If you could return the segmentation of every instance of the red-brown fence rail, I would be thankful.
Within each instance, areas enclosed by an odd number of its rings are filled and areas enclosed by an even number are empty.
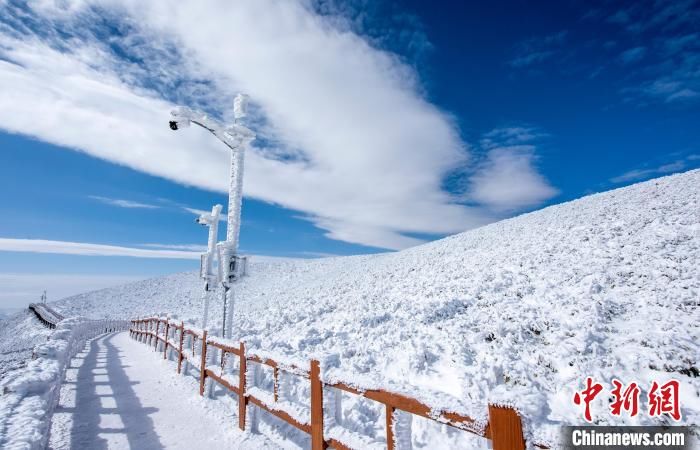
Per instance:
[[[132,320],[131,337],[158,349],[158,345],[162,344],[164,359],[168,354],[168,349],[177,354],[177,372],[181,373],[184,360],[199,371],[199,394],[204,395],[207,377],[211,379],[238,396],[238,409],[239,426],[243,431],[246,427],[247,405],[251,403],[311,436],[312,450],[319,450],[327,448],[348,449],[353,448],[338,438],[324,436],[324,416],[323,393],[324,387],[330,387],[370,399],[383,404],[386,412],[386,440],[388,450],[394,450],[396,443],[394,422],[395,411],[399,410],[435,421],[491,440],[493,450],[525,450],[521,418],[513,408],[495,405],[488,405],[488,423],[479,423],[470,417],[456,412],[438,411],[420,401],[401,394],[372,389],[364,390],[353,387],[349,383],[324,381],[321,376],[319,362],[312,359],[308,369],[292,364],[285,364],[247,352],[243,341],[237,347],[219,338],[208,336],[207,331],[185,326],[184,322],[176,322],[166,318],[152,317]],[[278,403],[279,375],[280,370],[307,379],[310,383],[310,415],[308,419],[301,418],[292,411],[287,411]],[[267,399],[256,390],[254,395],[246,385],[248,381],[248,361],[273,368],[273,395]],[[228,355],[234,355],[239,360],[239,374],[237,384],[223,373]],[[207,353],[214,348],[220,352],[220,372],[207,365]],[[536,443],[536,447],[547,448]]]

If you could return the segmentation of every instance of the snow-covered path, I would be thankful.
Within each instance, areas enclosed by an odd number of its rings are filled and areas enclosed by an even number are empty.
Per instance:
[[[61,389],[60,401],[53,418],[49,447],[53,449],[126,449],[203,448],[212,449],[235,448],[277,448],[262,436],[239,432],[235,416],[222,403],[198,397],[195,379],[178,376],[173,369],[173,363],[158,358],[151,349],[130,339],[127,332],[102,336],[88,343],[84,351],[72,361]]]

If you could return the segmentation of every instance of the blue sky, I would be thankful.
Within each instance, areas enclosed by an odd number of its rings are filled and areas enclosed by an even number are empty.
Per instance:
[[[177,103],[199,108],[222,120],[230,120],[232,97],[241,90],[251,95],[250,127],[259,135],[247,155],[241,243],[243,252],[259,255],[313,257],[397,250],[534,209],[650,178],[700,167],[700,26],[700,4],[696,1],[662,2],[555,2],[537,8],[526,2],[443,2],[439,8],[417,1],[314,1],[168,2],[34,1],[0,0],[0,262],[0,308],[22,305],[48,288],[50,298],[149,276],[197,268],[198,262],[188,254],[206,243],[206,230],[194,223],[195,212],[227,201],[228,150],[202,130],[188,129],[173,133],[167,127],[168,113]]]

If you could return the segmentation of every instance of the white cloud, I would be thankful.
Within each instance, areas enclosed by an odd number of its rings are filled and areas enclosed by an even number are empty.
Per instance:
[[[483,205],[496,212],[507,212],[535,206],[553,197],[558,193],[537,170],[536,165],[535,142],[546,135],[532,128],[526,127],[507,127],[496,129],[486,134],[482,140],[482,147],[488,150],[486,156],[470,179],[468,198]]]
[[[114,276],[83,274],[53,274],[39,273],[35,274],[25,273],[0,273],[0,285],[2,289],[0,293],[0,309],[18,308],[25,307],[32,302],[38,302],[43,291],[47,289],[47,296],[49,301],[57,300],[84,292],[105,288],[140,280],[144,277],[130,276]]]
[[[177,69],[207,75],[212,85],[187,98],[221,101],[241,89],[252,96],[254,117],[267,138],[246,155],[245,195],[300,211],[332,238],[382,248],[397,249],[423,242],[413,234],[451,234],[482,224],[491,217],[481,207],[466,207],[442,187],[445,175],[466,165],[468,151],[450,117],[423,99],[414,71],[400,62],[396,56],[376,49],[351,31],[334,28],[333,21],[313,14],[304,0],[281,2],[266,0],[224,2],[212,1],[182,2],[94,2],[117,12],[147,38],[130,40],[131,48],[138,48],[139,55],[148,55],[147,42],[173,41],[183,53],[182,67],[171,67],[161,52],[148,59],[168,81]],[[74,149],[113,162],[188,185],[221,192],[227,189],[229,156],[226,148],[205,132],[194,128],[173,133],[166,124],[172,104],[161,95],[132,81],[141,74],[131,63],[119,60],[97,41],[87,39],[71,41],[70,52],[59,52],[36,37],[20,39],[0,32],[7,61],[0,60],[0,85],[13,87],[0,94],[0,127]],[[72,2],[68,12],[62,10],[62,21],[82,8]],[[528,164],[515,164],[511,170],[525,169],[524,178],[532,177]],[[51,2],[43,1],[42,12],[51,11]],[[90,16],[80,16],[80,28]]]
[[[531,127],[519,126],[512,126],[510,127],[503,127],[492,130],[484,135],[480,142],[483,149],[492,149],[497,147],[521,145],[532,143],[548,136],[544,133]]]
[[[544,177],[538,173],[534,166],[534,154],[529,146],[495,148],[489,151],[487,160],[471,180],[470,198],[497,211],[507,211],[520,209],[538,205],[556,195],[558,191],[549,184]]]
[[[161,249],[176,250],[180,250],[196,252],[204,252],[208,249],[206,245],[196,244],[170,244],[148,243],[140,244],[140,246],[151,248]]]
[[[0,238],[0,251],[17,252],[47,253],[77,255],[96,256],[122,256],[144,258],[185,259],[200,259],[200,254],[196,252],[171,250],[157,250],[134,248],[99,244],[33,239],[22,239]]]
[[[690,155],[685,160],[681,159],[670,163],[663,164],[659,166],[646,169],[634,169],[626,172],[621,175],[611,178],[610,181],[618,184],[641,180],[646,178],[650,178],[654,176],[663,175],[683,170],[688,166],[686,161],[693,161],[696,155]]]
[[[90,195],[89,198],[96,200],[109,205],[125,208],[146,209],[157,209],[161,206],[155,205],[142,203],[129,200],[108,198],[100,196]]]

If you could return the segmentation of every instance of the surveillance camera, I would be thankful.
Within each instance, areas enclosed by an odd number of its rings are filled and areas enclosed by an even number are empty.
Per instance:
[[[176,121],[170,121],[169,123],[170,129],[174,131],[178,130],[178,122]]]

